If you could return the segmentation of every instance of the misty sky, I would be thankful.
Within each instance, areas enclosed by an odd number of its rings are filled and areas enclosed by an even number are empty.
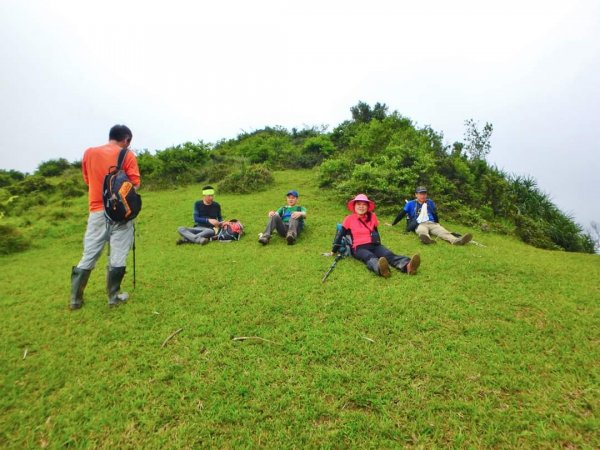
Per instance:
[[[106,142],[109,128],[116,123],[126,123],[134,132],[133,148],[154,150],[189,141],[213,142],[267,126],[298,127],[328,125],[330,129],[350,117],[349,108],[361,100],[371,104],[379,101],[419,124],[443,133],[447,144],[463,139],[465,119],[493,123],[492,150],[487,160],[510,173],[533,176],[563,211],[571,214],[586,228],[592,220],[600,223],[600,146],[597,132],[600,128],[600,2],[596,0],[416,1],[237,1],[216,2],[186,1],[83,1],[1,0],[0,5],[0,97],[0,168],[32,172],[41,162],[61,157],[79,161],[85,148]]]

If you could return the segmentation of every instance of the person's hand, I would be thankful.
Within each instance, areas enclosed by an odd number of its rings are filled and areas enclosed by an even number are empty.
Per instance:
[[[296,219],[297,219],[304,216],[304,213],[299,211],[298,211],[291,213],[291,218]]]
[[[216,219],[208,219],[209,223],[214,227],[218,227],[219,225],[219,221]]]
[[[277,213],[274,211],[269,211],[268,216],[271,217],[275,215]]]

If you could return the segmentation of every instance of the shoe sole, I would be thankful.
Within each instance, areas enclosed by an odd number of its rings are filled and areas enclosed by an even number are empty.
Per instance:
[[[465,235],[461,238],[462,244],[463,245],[468,244],[472,239],[473,238],[472,234],[469,233]]]
[[[424,235],[419,235],[419,238],[422,243],[425,244],[430,245],[428,244],[433,244],[436,242],[429,237],[430,236]]]
[[[380,275],[385,278],[390,278],[391,274],[390,268],[387,260],[384,256],[378,259],[378,264]]]
[[[421,262],[419,254],[414,254],[407,266],[407,274],[410,275],[415,275],[419,267]]]

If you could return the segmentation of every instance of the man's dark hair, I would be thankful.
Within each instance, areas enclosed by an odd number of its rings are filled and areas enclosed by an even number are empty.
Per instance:
[[[110,130],[109,135],[109,140],[114,140],[118,142],[125,140],[130,142],[132,138],[132,132],[127,126],[118,124],[113,126]]]
[[[214,189],[212,186],[208,185],[206,186],[205,186],[201,189],[203,190]]]

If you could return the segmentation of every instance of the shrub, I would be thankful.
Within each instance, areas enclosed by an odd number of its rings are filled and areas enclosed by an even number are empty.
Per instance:
[[[0,187],[5,187],[14,184],[19,181],[21,181],[26,177],[23,173],[13,170],[8,170],[0,169]]]
[[[332,155],[335,150],[335,147],[328,136],[321,135],[321,136],[310,137],[305,140],[302,146],[302,153],[300,161],[301,163],[301,167],[312,167],[320,163],[325,159]]]
[[[343,181],[347,180],[351,177],[354,164],[350,160],[343,158],[335,159],[324,161],[319,168],[319,187],[333,187]]]
[[[75,179],[71,178],[60,182],[57,186],[57,188],[63,198],[74,198],[82,196],[86,193],[86,187],[84,183]]]
[[[270,171],[263,165],[252,165],[248,167],[242,165],[239,170],[233,172],[226,177],[219,185],[219,190],[222,192],[237,193],[248,193],[265,189],[269,185],[273,183],[274,179]]]
[[[516,234],[525,242],[538,248],[554,250],[560,250],[561,248],[553,242],[551,240],[548,236],[547,228],[546,224],[540,221],[537,221],[527,216],[519,215],[516,219]]]
[[[8,187],[9,192],[14,195],[24,195],[34,193],[50,193],[54,191],[54,187],[45,177],[38,175],[34,175],[25,177],[22,181]]]
[[[5,224],[0,224],[0,255],[6,255],[26,250],[30,245],[29,241],[24,237],[22,235],[18,229],[11,225]]]
[[[43,162],[39,165],[36,174],[42,176],[47,177],[58,176],[62,174],[65,170],[71,167],[71,165],[65,158],[60,158]]]

